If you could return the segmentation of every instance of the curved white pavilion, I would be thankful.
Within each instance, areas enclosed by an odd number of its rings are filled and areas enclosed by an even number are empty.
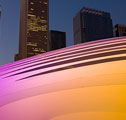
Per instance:
[[[113,38],[100,40],[84,43],[70,47],[65,48],[39,55],[15,62],[6,65],[0,66],[0,120],[126,120],[126,37],[119,37]]]

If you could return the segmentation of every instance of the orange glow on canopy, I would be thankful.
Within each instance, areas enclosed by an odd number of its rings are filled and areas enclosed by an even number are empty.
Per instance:
[[[126,46],[126,37],[119,38],[115,38],[97,41],[93,42],[85,43],[71,47],[66,48],[59,50],[36,56],[26,59],[19,61],[0,67],[0,120],[126,120]]]

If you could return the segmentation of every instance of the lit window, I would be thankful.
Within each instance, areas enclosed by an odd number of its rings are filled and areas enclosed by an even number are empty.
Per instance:
[[[32,8],[29,10],[33,11],[35,9]]]
[[[35,3],[31,2],[29,3],[33,5]]]
[[[49,4],[47,2],[43,2],[43,4]]]
[[[42,9],[42,13],[45,13],[44,9],[43,11]]]
[[[37,43],[33,43],[29,42],[26,44],[29,46],[35,46],[33,47],[37,46]]]

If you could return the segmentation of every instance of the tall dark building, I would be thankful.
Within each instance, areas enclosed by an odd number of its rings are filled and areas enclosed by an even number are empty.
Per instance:
[[[115,31],[116,37],[125,36],[126,36],[126,25],[117,24],[116,26],[115,24]]]
[[[73,20],[74,32],[74,44],[78,44],[80,43],[87,42],[91,41],[96,40],[107,38],[109,38],[113,37],[113,28],[112,21],[110,15],[110,13],[105,12],[92,9],[84,8],[82,10],[81,9],[74,18]]]
[[[19,46],[19,54],[15,55],[15,60],[17,60],[25,58],[36,55],[47,52],[49,49],[49,0],[21,0],[20,24],[20,29]]]
[[[66,33],[64,32],[51,30],[50,33],[50,50],[54,50],[66,47]]]

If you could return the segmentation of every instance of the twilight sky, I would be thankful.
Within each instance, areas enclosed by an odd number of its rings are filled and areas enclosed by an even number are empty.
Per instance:
[[[67,33],[67,46],[69,46],[73,44],[73,18],[79,10],[83,7],[91,8],[104,11],[109,12],[111,13],[111,17],[113,21],[113,25],[118,24],[126,24],[126,13],[125,15],[126,9],[126,0],[50,0],[50,30],[58,30],[63,31]],[[2,5],[2,13],[0,27],[0,65],[6,64],[12,62],[13,62],[14,58],[14,53],[15,55],[18,51],[19,35],[19,27],[20,7],[20,0],[0,0],[0,4]]]

